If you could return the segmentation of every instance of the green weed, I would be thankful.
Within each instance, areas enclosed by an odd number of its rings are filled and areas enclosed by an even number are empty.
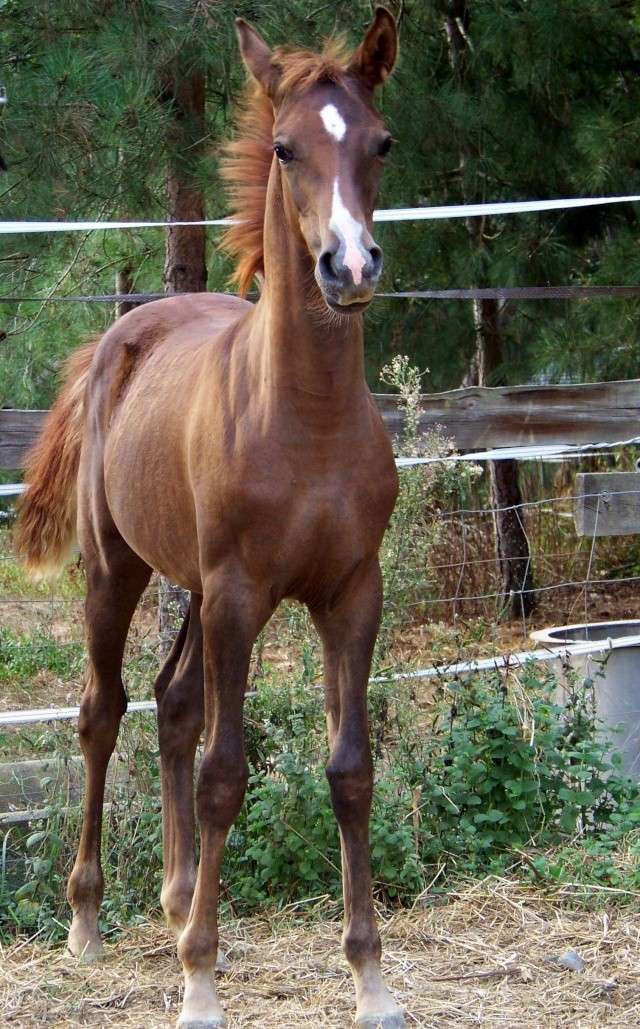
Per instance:
[[[371,826],[372,854],[376,894],[386,904],[411,904],[434,878],[445,892],[463,878],[511,870],[542,883],[581,882],[588,897],[590,885],[617,889],[616,897],[638,887],[640,796],[638,786],[622,775],[617,758],[593,715],[593,683],[573,683],[569,705],[561,708],[556,701],[557,681],[546,669],[530,665],[516,682],[497,675],[475,676],[442,689],[432,709],[422,712],[410,687],[378,683],[372,690],[372,734],[376,758],[376,787]],[[340,846],[323,769],[327,753],[319,690],[283,682],[260,690],[248,710],[247,749],[252,775],[246,803],[230,835],[223,872],[223,897],[236,915],[325,895],[340,897]],[[130,776],[114,790],[106,823],[102,858],[107,882],[103,918],[108,929],[158,912],[162,856],[157,744],[152,717],[128,724],[118,750]],[[61,935],[67,919],[64,887],[76,847],[79,813],[60,809],[47,821],[29,831],[15,825],[5,836],[0,893],[0,933],[6,937],[23,930]]]
[[[0,682],[23,683],[43,672],[49,672],[63,678],[71,678],[78,675],[82,667],[83,659],[83,647],[80,641],[59,641],[50,634],[41,629],[37,629],[28,634],[16,633],[4,627],[0,627]]]

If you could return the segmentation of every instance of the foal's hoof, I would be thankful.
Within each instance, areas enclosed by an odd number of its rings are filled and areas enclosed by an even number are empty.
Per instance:
[[[356,1026],[360,1029],[405,1029],[406,1024],[403,1014],[400,1012],[383,1015],[379,1017],[373,1016],[364,1016],[356,1020]]]
[[[81,963],[90,964],[100,960],[104,954],[104,947],[98,931],[94,927],[89,928],[84,924],[74,918],[71,925],[67,942],[67,948],[74,957],[78,958]]]
[[[227,1025],[225,1016],[220,1018],[203,1020],[185,1020],[179,1019],[177,1025],[177,1029],[218,1029]]]
[[[215,991],[214,977],[211,971],[203,969],[195,969],[190,971],[185,969],[185,985],[182,1010],[177,1022],[177,1029],[217,1029],[226,1025],[226,1018]]]

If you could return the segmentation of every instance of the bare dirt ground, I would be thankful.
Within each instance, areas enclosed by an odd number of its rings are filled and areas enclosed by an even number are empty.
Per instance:
[[[571,886],[553,897],[504,880],[490,879],[469,888],[445,905],[399,913],[382,923],[385,971],[390,984],[407,1012],[407,1025],[435,1029],[472,1029],[600,1029],[640,1024],[640,913],[615,907],[615,890],[609,907],[591,913],[572,909]],[[129,931],[107,949],[107,957],[99,965],[80,966],[62,949],[23,940],[4,950],[0,967],[0,1016],[3,1025],[24,1029],[96,1026],[126,1029],[162,1029],[174,1026],[181,998],[181,976],[171,935],[160,925],[144,925]],[[339,1029],[353,1025],[353,991],[348,968],[339,952],[340,925],[335,921],[298,920],[288,914],[240,921],[222,930],[232,968],[218,977],[218,985],[231,1027],[283,1029],[311,1026]],[[582,971],[572,971],[557,961],[572,950],[585,962]]]
[[[605,589],[591,590],[585,598],[583,591],[566,591],[548,596],[527,620],[517,619],[497,621],[489,616],[477,617],[465,615],[441,621],[429,620],[410,626],[397,634],[396,651],[401,661],[423,666],[431,663],[430,655],[437,655],[438,662],[463,660],[534,649],[530,634],[535,629],[587,621],[591,622],[640,618],[640,587],[621,583]]]

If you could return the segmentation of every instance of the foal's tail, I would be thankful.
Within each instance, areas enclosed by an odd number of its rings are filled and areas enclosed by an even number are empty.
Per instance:
[[[75,351],[66,363],[62,389],[46,418],[39,438],[27,456],[25,467],[26,490],[19,503],[15,540],[16,552],[33,578],[48,578],[58,573],[72,548],[75,536],[77,480],[84,420],[84,396],[89,369],[97,344],[94,340]]]

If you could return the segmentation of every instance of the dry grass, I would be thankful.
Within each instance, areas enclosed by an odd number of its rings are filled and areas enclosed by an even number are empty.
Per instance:
[[[389,982],[408,1011],[408,1026],[467,1027],[599,1029],[640,1024],[640,913],[626,908],[594,913],[571,909],[562,893],[553,896],[503,880],[489,879],[459,894],[444,905],[399,913],[383,922],[384,960]],[[174,1025],[179,1004],[181,978],[169,932],[155,924],[130,930],[108,950],[108,957],[98,966],[80,967],[61,949],[24,941],[5,950],[0,965],[1,1024],[13,1027],[119,1026],[123,1029],[158,1029]],[[301,923],[286,915],[235,922],[223,932],[232,967],[218,982],[231,1027],[258,1026],[268,1029],[311,1026],[341,1029],[353,1023],[353,994],[348,969],[338,951],[339,927],[335,921]],[[578,952],[586,964],[582,972],[564,970],[555,960],[570,948]]]

